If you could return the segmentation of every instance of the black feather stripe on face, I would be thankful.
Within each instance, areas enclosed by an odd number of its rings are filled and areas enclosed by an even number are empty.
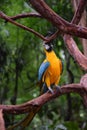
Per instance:
[[[45,51],[51,52],[53,48],[53,47],[52,43],[48,42],[49,43],[44,43],[44,48],[47,50]]]

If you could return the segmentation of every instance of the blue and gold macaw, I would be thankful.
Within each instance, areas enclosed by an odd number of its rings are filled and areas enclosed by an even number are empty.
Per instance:
[[[43,92],[41,93],[45,93],[48,89],[51,93],[53,93],[52,86],[54,86],[58,88],[58,90],[61,90],[59,86],[58,85],[60,78],[60,76],[62,72],[62,63],[60,59],[58,58],[53,50],[53,45],[50,43],[43,43],[46,56],[46,58],[41,65],[39,69],[38,78],[39,82],[43,84],[42,89]]]

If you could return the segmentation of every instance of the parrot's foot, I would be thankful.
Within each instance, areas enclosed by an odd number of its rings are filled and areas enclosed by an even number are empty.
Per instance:
[[[61,94],[62,92],[62,91],[60,87],[60,86],[55,85],[57,86],[55,86],[58,92],[59,91]]]
[[[48,90],[53,94],[54,93],[51,87],[48,87]]]

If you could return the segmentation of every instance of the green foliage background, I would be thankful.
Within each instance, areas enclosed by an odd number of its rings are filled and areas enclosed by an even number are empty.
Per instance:
[[[15,26],[10,23],[4,21],[4,20],[0,19],[0,103],[3,104],[20,104],[39,96],[39,88],[36,84],[38,79],[38,70],[40,65],[44,58],[44,53],[42,44],[42,40],[31,33],[24,30]],[[36,115],[29,128],[27,126],[26,130],[30,129],[31,130],[38,130],[47,129],[52,130],[56,128],[58,126],[60,130],[64,127],[68,130],[86,130],[87,128],[87,111],[84,106],[82,102],[82,99],[76,94],[68,94],[70,95],[65,95],[44,105],[40,112]],[[84,72],[82,71],[69,54],[61,37],[59,37],[53,41],[54,45],[54,49],[56,53],[61,59],[62,60],[64,65],[63,72],[62,77],[61,75],[60,85],[67,84],[74,82],[77,83],[80,79]],[[13,16],[22,13],[31,12],[35,12],[35,11],[27,1],[23,0],[18,1],[12,0],[1,0],[0,3],[0,11],[2,11],[5,13],[9,16]],[[35,18],[23,18],[25,19],[17,20],[17,22],[18,22],[31,28],[32,28],[45,36],[49,31],[53,33],[56,29],[56,28],[47,21],[45,19]],[[59,0],[61,1],[53,0],[46,0],[47,4],[57,13],[62,17],[68,21],[71,21],[74,13],[73,14],[73,9],[71,4],[69,0]],[[14,122],[12,121],[13,117],[13,116],[6,115],[5,118],[7,127],[9,123],[15,123],[19,121],[24,116],[15,116]],[[81,51],[83,46],[79,45],[79,41],[76,37],[76,41]],[[67,68],[68,66],[72,74],[70,74]]]

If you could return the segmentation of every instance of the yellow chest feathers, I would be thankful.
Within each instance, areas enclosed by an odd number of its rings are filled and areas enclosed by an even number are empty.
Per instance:
[[[48,68],[46,73],[49,73],[50,77],[51,83],[56,81],[60,75],[61,71],[61,62],[59,58],[58,58],[54,52],[55,51],[50,51],[52,52],[46,52],[46,60],[50,62],[50,64],[49,68]]]

